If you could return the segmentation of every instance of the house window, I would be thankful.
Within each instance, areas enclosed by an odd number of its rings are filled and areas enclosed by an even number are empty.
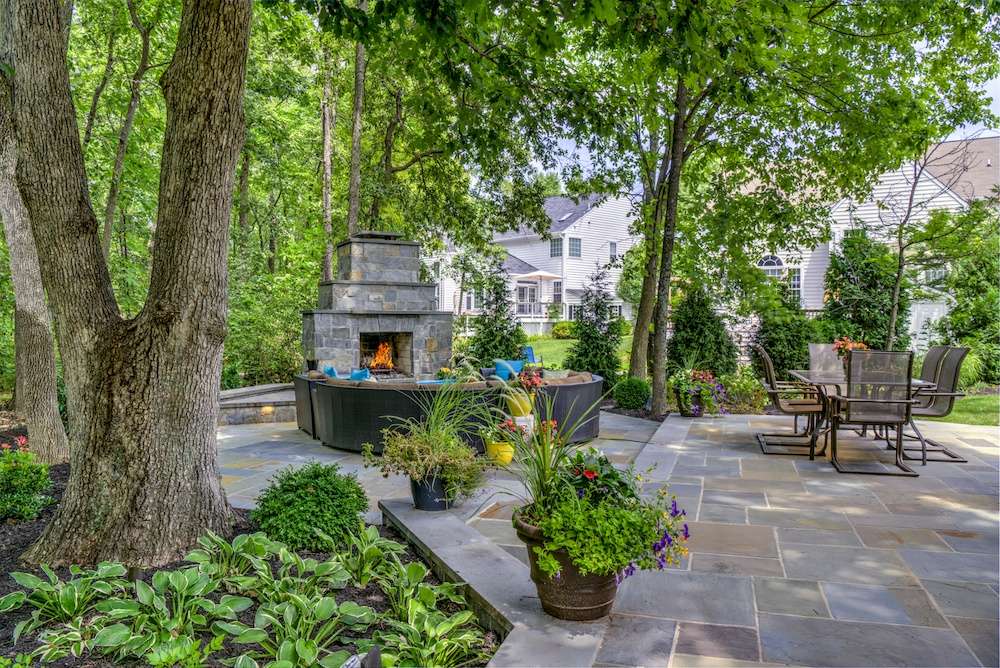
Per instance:
[[[538,288],[534,285],[519,285],[516,292],[517,298],[516,311],[518,315],[524,315],[528,316],[541,315],[541,305],[538,301]]]
[[[609,310],[612,317],[618,318],[622,318],[622,305],[610,305]]]
[[[563,257],[563,250],[562,237],[558,238],[552,238],[550,241],[550,257]]]
[[[941,282],[946,278],[948,273],[946,268],[934,268],[925,270],[925,279],[926,283],[932,285]]]
[[[609,242],[609,260],[612,262],[616,261],[617,257],[618,257],[617,252],[617,246],[616,242]]]
[[[569,238],[569,256],[579,258],[582,256],[581,251],[581,239],[577,238]]]
[[[570,304],[569,307],[569,320],[577,320],[581,313],[582,306],[579,304]]]
[[[563,298],[562,295],[562,281],[553,281],[553,303],[562,303]]]
[[[781,259],[773,255],[767,255],[758,264],[766,276],[780,279],[784,273],[784,268]]]
[[[478,290],[474,292],[465,292],[465,300],[466,310],[477,310],[482,308],[482,293]]]
[[[801,304],[801,269],[797,267],[789,267],[787,270],[787,274],[786,278],[788,287],[789,294],[795,301],[797,303]]]

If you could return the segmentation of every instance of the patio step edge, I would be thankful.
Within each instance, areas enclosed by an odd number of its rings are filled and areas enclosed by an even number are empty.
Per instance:
[[[468,602],[483,626],[506,636],[489,665],[495,667],[534,666],[571,667],[593,665],[607,626],[607,620],[592,623],[566,622],[550,617],[542,611],[527,566],[451,513],[417,511],[409,499],[384,499],[378,503],[384,523],[398,530],[427,562],[440,579],[465,584]]]

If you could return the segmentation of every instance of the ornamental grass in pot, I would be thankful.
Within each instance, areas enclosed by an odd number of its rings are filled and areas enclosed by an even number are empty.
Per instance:
[[[601,618],[611,611],[620,581],[641,569],[661,569],[678,562],[685,553],[688,531],[683,512],[662,488],[651,498],[640,497],[639,478],[632,470],[620,471],[597,449],[579,450],[569,444],[577,425],[562,426],[541,415],[531,436],[515,439],[514,471],[526,489],[524,504],[515,511],[512,522],[518,536],[528,547],[530,573],[546,613],[561,619],[582,621]],[[551,415],[551,399],[543,407],[543,415]]]
[[[459,384],[444,384],[434,391],[403,394],[420,405],[421,418],[390,418],[394,424],[383,430],[383,446],[381,455],[375,455],[373,444],[367,443],[362,447],[365,466],[378,468],[383,475],[400,474],[409,476],[414,506],[421,510],[445,510],[472,493],[481,485],[488,462],[467,444],[468,437],[478,429],[477,425],[495,421],[495,408],[474,393],[463,391]]]

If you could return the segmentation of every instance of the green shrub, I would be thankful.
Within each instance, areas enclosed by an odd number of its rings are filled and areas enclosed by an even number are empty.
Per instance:
[[[783,308],[770,309],[760,314],[760,323],[753,340],[766,351],[772,360],[778,379],[788,380],[788,369],[809,369],[809,359],[808,344],[815,341],[830,340],[823,337],[817,332],[816,321],[808,319],[795,300],[788,298],[786,293]],[[762,362],[754,350],[752,354],[753,369],[759,379],[764,377]]]
[[[513,312],[508,287],[507,273],[498,265],[482,279],[480,288],[483,295],[483,307],[481,315],[473,322],[474,333],[471,338],[467,351],[481,366],[491,366],[494,359],[519,359],[521,347],[527,342],[527,336]]]
[[[622,317],[619,317],[614,320],[614,326],[622,337],[631,335],[634,331],[634,324],[629,320]]]
[[[589,281],[581,300],[581,306],[576,324],[577,339],[568,352],[563,364],[568,368],[580,371],[587,371],[603,376],[606,387],[611,387],[616,381],[619,373],[620,361],[618,352],[621,336],[619,329],[611,315],[611,293],[608,287],[608,271],[600,266],[589,277]]]
[[[572,339],[576,337],[576,323],[573,321],[561,321],[554,324],[551,331],[552,338],[557,339]]]
[[[346,543],[350,534],[358,529],[361,514],[368,509],[368,501],[362,488],[353,474],[341,474],[336,464],[324,465],[315,461],[299,469],[286,469],[277,473],[272,483],[260,496],[251,517],[270,538],[286,543],[292,549],[324,550],[325,542],[315,534],[315,527],[342,544]]]
[[[723,376],[719,379],[725,387],[729,405],[738,412],[745,413],[758,413],[762,411],[767,402],[767,394],[752,367],[742,364],[735,373]]]
[[[23,521],[35,519],[43,508],[53,501],[46,493],[51,486],[48,465],[36,461],[34,454],[27,450],[27,440],[20,436],[15,447],[5,442],[0,458],[0,522],[11,519]]]
[[[958,385],[958,390],[963,391],[979,383],[983,376],[984,364],[979,354],[975,349],[971,349],[964,359],[961,367]],[[917,368],[915,364],[914,368]]]
[[[737,360],[737,348],[729,336],[725,325],[703,288],[699,286],[692,286],[687,289],[673,313],[673,333],[668,341],[667,350],[668,366],[675,369],[694,368],[710,371],[717,375],[735,372]]]
[[[633,377],[628,377],[619,382],[615,387],[613,393],[613,397],[618,407],[627,410],[635,410],[643,408],[651,395],[651,389],[649,383],[644,379]]]

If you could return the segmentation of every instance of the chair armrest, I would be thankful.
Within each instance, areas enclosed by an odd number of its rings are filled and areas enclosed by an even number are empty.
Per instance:
[[[838,395],[832,395],[831,398],[837,401],[847,403],[870,403],[893,404],[910,404],[919,403],[919,401],[914,399],[889,399],[867,398],[855,398],[845,397]]]
[[[967,394],[960,392],[924,392],[920,393],[920,397],[930,397],[934,396],[947,397],[965,397]]]
[[[763,382],[762,384],[765,390],[770,393],[783,394],[816,394],[816,390],[810,386],[801,387],[795,386],[770,386]]]

